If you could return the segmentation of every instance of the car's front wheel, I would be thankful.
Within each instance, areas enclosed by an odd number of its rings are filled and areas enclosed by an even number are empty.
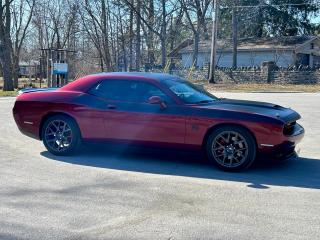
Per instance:
[[[63,115],[54,115],[46,120],[43,125],[42,132],[42,139],[45,146],[49,152],[55,155],[70,155],[75,153],[78,149],[81,143],[81,135],[78,127],[75,121],[71,118],[67,116]]]
[[[244,128],[236,126],[223,126],[216,129],[212,132],[208,138],[206,145],[206,149],[207,155],[210,161],[215,165],[221,169],[227,171],[237,171],[242,170],[247,168],[254,162],[256,154],[256,146],[255,141],[253,137],[249,131]]]

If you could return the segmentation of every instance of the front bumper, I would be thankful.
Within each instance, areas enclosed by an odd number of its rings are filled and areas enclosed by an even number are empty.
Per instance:
[[[296,149],[297,144],[303,139],[305,132],[304,128],[300,125],[296,123],[294,130],[291,135],[282,135],[277,142],[278,143],[267,145],[269,144],[264,144],[261,148],[259,153],[257,154],[260,155],[263,159],[266,155],[270,160],[270,158],[277,159],[286,159],[290,158],[295,157],[297,156]]]
[[[270,157],[271,157],[274,159],[279,159],[279,160],[292,158],[293,157],[297,157],[296,148],[295,150],[296,146],[297,145],[293,145],[288,143],[284,143],[284,144],[277,146],[272,152],[269,156]]]

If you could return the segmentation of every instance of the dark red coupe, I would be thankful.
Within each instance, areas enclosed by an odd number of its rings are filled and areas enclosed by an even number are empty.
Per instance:
[[[293,155],[296,144],[303,138],[304,130],[296,121],[300,118],[299,114],[291,109],[268,103],[218,98],[188,82],[173,75],[148,73],[102,73],[81,78],[59,89],[37,90],[25,91],[17,97],[13,110],[14,119],[22,133],[43,141],[48,151],[56,155],[66,155],[75,153],[83,141],[112,141],[122,143],[181,147],[187,149],[203,149],[212,163],[224,170],[239,170],[249,167],[258,155],[267,154],[273,157],[287,157]]]

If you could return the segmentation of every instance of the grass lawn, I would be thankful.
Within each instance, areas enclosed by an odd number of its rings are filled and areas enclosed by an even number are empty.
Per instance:
[[[276,84],[258,84],[254,83],[250,84],[237,84],[227,83],[223,84],[221,83],[216,84],[212,84],[206,83],[204,86],[206,90],[210,91],[211,92],[308,92],[312,93],[316,92],[320,92],[320,84],[303,84],[299,85],[291,84],[282,84],[284,85]]]
[[[18,88],[21,89],[29,87],[29,79],[27,78],[19,78],[18,84]],[[36,82],[33,78],[31,82],[34,88],[35,87],[40,87],[40,85],[39,78]],[[1,76],[0,79],[0,90],[3,86],[3,80]],[[47,87],[47,84],[44,82],[42,82],[41,87]]]
[[[18,92],[17,94],[17,91],[4,91],[0,90],[0,97],[12,97],[17,96]]]
[[[18,92],[18,90],[14,91],[4,91],[2,90],[3,84],[3,80],[0,76],[0,97],[8,97],[13,96],[11,97],[17,96]],[[20,78],[19,81],[19,89],[25,88],[28,87],[28,78]],[[40,83],[38,82],[32,81],[33,88],[34,87],[40,87]],[[46,87],[46,83],[42,83],[41,86],[42,87]]]

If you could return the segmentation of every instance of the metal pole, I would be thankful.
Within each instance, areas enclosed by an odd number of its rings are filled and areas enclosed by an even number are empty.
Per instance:
[[[51,87],[50,84],[49,80],[50,76],[50,71],[49,73],[50,69],[49,71],[50,62],[49,64],[50,55],[49,57],[50,52],[48,51],[46,51],[46,60],[47,68],[46,66],[47,73],[45,74],[47,74],[46,78],[47,76],[46,82],[47,80],[47,87]]]
[[[32,69],[30,61],[29,62],[29,67],[28,65],[29,73],[29,87],[32,87],[32,78],[31,80],[32,76]]]
[[[236,7],[238,3],[238,0],[234,0],[234,5],[232,11],[232,27],[233,35],[232,33],[233,43],[233,67],[234,69],[237,68],[237,53],[238,37],[237,39],[238,31],[238,24],[237,13],[237,9]]]
[[[214,8],[213,15],[212,34],[211,54],[210,66],[209,71],[209,81],[210,83],[214,83],[215,81],[214,77],[215,73],[216,61],[216,52],[217,48],[216,44],[217,40],[218,24],[219,10],[219,0],[213,0]]]
[[[42,65],[43,63],[42,57],[43,59],[42,55],[39,59],[39,78],[40,80],[39,85],[41,89],[41,85],[43,80],[43,73],[42,75],[43,67]]]

